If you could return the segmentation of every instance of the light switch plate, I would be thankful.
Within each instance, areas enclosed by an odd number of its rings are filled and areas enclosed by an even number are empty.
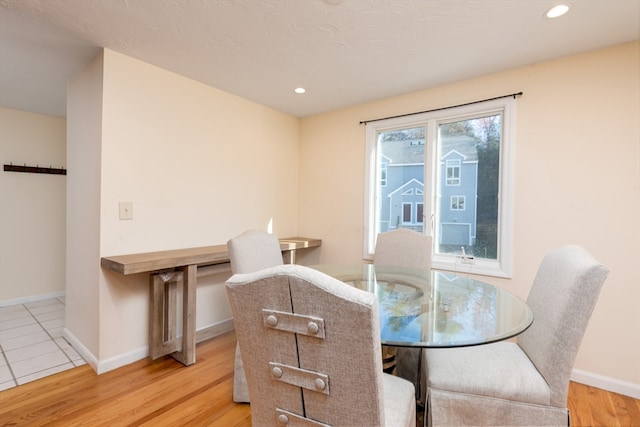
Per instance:
[[[132,202],[119,202],[119,219],[122,220],[132,220],[133,218],[133,209]]]

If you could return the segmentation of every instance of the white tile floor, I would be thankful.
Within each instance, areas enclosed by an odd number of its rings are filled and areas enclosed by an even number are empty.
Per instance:
[[[82,358],[67,342],[62,336],[62,332],[65,320],[64,298],[56,298],[36,302],[0,307],[0,391],[8,389],[43,377],[82,365],[86,363]]]

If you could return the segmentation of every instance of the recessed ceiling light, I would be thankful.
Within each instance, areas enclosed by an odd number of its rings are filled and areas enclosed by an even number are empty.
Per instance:
[[[570,6],[562,4],[553,7],[546,12],[545,16],[549,18],[556,18],[561,16],[568,12]]]
[[[299,87],[295,89],[294,88],[294,92],[300,94],[302,94],[306,92],[305,88]]]

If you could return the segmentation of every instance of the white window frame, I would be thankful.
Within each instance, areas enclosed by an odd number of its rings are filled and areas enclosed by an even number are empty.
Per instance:
[[[466,196],[462,195],[453,195],[451,196],[450,205],[450,210],[455,211],[465,211],[466,209]],[[462,201],[462,208],[458,207],[460,206],[460,201]],[[455,208],[454,207],[454,199],[456,203]]]
[[[445,161],[446,165],[445,186],[461,186],[461,161],[458,159],[449,159]],[[449,178],[449,168],[457,172],[457,178]]]
[[[386,162],[382,165],[380,173],[380,185],[382,186],[386,186],[387,184],[387,180],[388,166]]]
[[[512,277],[513,219],[513,175],[515,155],[515,101],[511,96],[495,100],[447,109],[366,123],[365,190],[363,259],[372,261],[376,237],[378,233],[377,215],[376,184],[380,182],[378,176],[370,176],[377,173],[376,163],[377,133],[411,127],[426,126],[425,145],[425,165],[431,165],[425,167],[424,207],[424,220],[425,234],[433,236],[434,231],[437,194],[436,189],[436,177],[438,166],[434,159],[438,128],[437,122],[461,120],[483,114],[502,113],[502,140],[500,146],[500,183],[498,215],[498,259],[494,260],[477,258],[470,260],[463,260],[459,254],[440,254],[433,252],[432,259],[432,268],[457,272],[507,278]]]

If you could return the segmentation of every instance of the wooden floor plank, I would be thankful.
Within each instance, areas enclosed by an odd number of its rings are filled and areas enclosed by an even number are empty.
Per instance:
[[[98,376],[86,365],[10,389],[0,392],[0,426],[110,426],[170,426],[183,425],[196,426],[251,427],[250,405],[232,402],[233,372],[236,341],[234,332],[229,332],[197,345],[197,363],[188,367],[167,356],[154,361],[146,359]],[[571,411],[572,426],[608,426],[640,427],[640,400],[575,383],[570,384],[568,407]]]

